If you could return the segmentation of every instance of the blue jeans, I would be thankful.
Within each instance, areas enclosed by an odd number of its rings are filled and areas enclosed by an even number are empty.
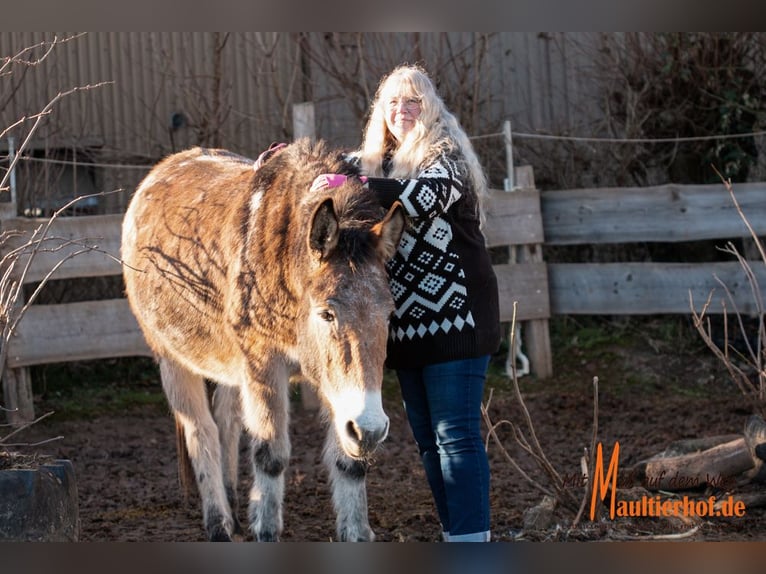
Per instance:
[[[490,525],[489,496],[489,466],[481,434],[481,405],[489,356],[478,358],[429,365],[420,369],[397,370],[406,412],[417,444],[443,529],[452,538],[468,534],[489,533]]]

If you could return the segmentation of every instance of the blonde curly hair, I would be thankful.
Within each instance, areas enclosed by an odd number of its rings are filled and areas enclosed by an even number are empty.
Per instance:
[[[430,161],[443,153],[456,159],[469,177],[469,186],[473,191],[477,215],[484,221],[482,205],[488,194],[487,180],[471,143],[455,116],[447,109],[426,71],[418,65],[402,65],[397,67],[380,81],[365,129],[361,147],[357,153],[363,174],[373,177],[383,177],[383,160],[386,154],[391,154],[391,169],[387,176],[393,178],[415,178]],[[388,128],[385,120],[387,111],[386,104],[393,98],[417,98],[420,102],[421,112],[413,127],[402,142],[398,142]]]

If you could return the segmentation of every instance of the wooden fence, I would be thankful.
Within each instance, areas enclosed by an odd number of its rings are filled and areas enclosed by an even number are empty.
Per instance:
[[[509,262],[495,265],[500,285],[501,321],[510,322],[517,302],[517,319],[523,326],[525,350],[534,374],[540,379],[552,375],[552,358],[547,319],[558,314],[685,314],[690,312],[690,293],[698,311],[714,288],[723,293],[719,280],[726,285],[734,304],[743,314],[756,312],[751,286],[739,262],[701,263],[544,263],[542,247],[550,245],[610,244],[637,242],[671,242],[744,237],[750,235],[723,185],[547,191],[536,191],[531,167],[516,168],[515,180],[521,189],[511,192],[493,191],[485,231],[489,247],[507,247]],[[8,415],[12,423],[31,419],[34,411],[27,367],[46,363],[150,354],[125,299],[30,306],[9,344],[3,379],[4,407],[16,410]],[[55,274],[56,279],[117,275],[122,272],[118,262],[121,215],[62,218],[56,221],[49,235],[98,246],[100,248],[69,259]],[[735,185],[736,197],[757,235],[766,235],[766,183]],[[80,247],[72,245],[55,252],[38,253],[24,281],[33,283],[43,278],[58,260]],[[42,221],[5,215],[1,227],[30,232]],[[766,286],[766,265],[752,266],[759,285]],[[709,312],[720,312],[720,305],[714,305]],[[7,214],[13,207],[1,204]]]

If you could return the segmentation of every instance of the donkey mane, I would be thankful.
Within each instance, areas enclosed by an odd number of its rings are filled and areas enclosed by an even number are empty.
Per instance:
[[[324,173],[336,173],[352,176],[359,176],[359,169],[344,159],[341,151],[330,149],[323,140],[314,143],[305,138],[289,146],[266,163],[255,176],[255,188],[267,189],[272,193],[285,193],[285,188],[272,185],[280,175],[290,173],[290,189],[295,194],[294,201],[300,221],[308,223],[316,208],[327,199],[332,199],[340,230],[338,245],[340,253],[352,263],[358,263],[375,258],[374,245],[369,231],[373,224],[381,220],[386,212],[373,193],[353,185],[344,185],[337,188],[317,191],[309,191],[315,177]]]
[[[373,193],[364,189],[360,191],[358,187],[342,186],[342,187],[320,193],[316,198],[316,203],[320,203],[330,196],[333,200],[340,227],[338,242],[338,251],[340,256],[348,260],[353,268],[357,265],[376,258],[375,247],[370,230],[375,223],[381,220],[386,213]]]
[[[350,163],[344,160],[341,150],[331,150],[323,140],[313,142],[307,138],[302,138],[293,143],[267,161],[256,173],[256,185],[262,189],[269,189],[274,181],[282,174],[289,172],[293,175],[293,185],[297,184],[307,192],[316,176],[323,173],[340,173],[348,175],[359,175],[358,169]]]

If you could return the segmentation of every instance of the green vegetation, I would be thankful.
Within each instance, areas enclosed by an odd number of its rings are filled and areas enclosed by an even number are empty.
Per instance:
[[[132,409],[153,408],[166,409],[166,401],[161,387],[158,368],[152,359],[145,358],[123,358],[116,359],[53,364],[31,368],[36,409],[39,413],[54,411],[59,419],[91,418],[99,415],[124,413]]]
[[[522,393],[534,393],[544,384],[547,390],[555,389],[565,393],[577,392],[589,397],[593,378],[598,376],[600,393],[628,398],[632,395],[653,393],[682,395],[691,397],[710,396],[718,392],[736,392],[728,376],[701,340],[687,316],[620,317],[558,316],[550,320],[551,345],[553,354],[553,377],[541,382],[532,375],[521,377],[519,383]],[[487,389],[493,389],[495,396],[513,392],[513,385],[505,373],[506,348],[493,358],[488,376]]]

